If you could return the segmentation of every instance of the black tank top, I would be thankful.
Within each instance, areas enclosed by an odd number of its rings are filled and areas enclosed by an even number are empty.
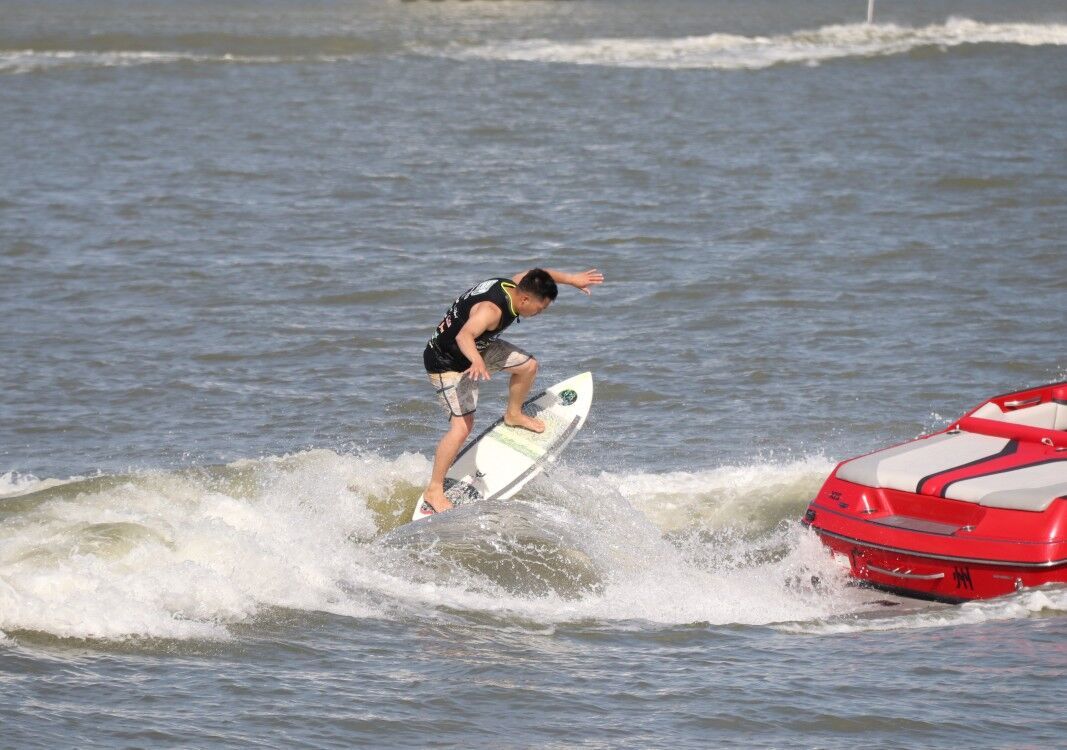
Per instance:
[[[424,362],[427,371],[432,373],[453,371],[462,372],[471,366],[471,362],[462,354],[456,342],[456,336],[469,319],[471,310],[477,304],[488,301],[496,305],[502,312],[501,322],[497,328],[485,332],[475,339],[477,350],[482,351],[504,330],[518,318],[509,294],[517,286],[512,280],[505,278],[491,278],[473,287],[456,299],[431,337],[424,352]]]

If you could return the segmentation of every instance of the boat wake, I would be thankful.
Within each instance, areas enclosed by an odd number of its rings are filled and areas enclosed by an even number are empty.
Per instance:
[[[518,500],[472,505],[413,524],[406,524],[430,467],[425,456],[408,454],[393,458],[317,450],[220,466],[52,480],[5,473],[0,485],[0,639],[35,633],[82,639],[227,639],[282,610],[401,621],[490,619],[498,624],[542,628],[581,621],[621,629],[693,624],[748,624],[812,632],[849,628],[914,627],[915,612],[882,620],[869,618],[886,596],[849,585],[842,567],[795,521],[833,464],[823,457],[723,467],[700,472],[587,474],[564,466],[535,480]],[[1019,600],[1008,612],[1030,617],[1038,600]]]
[[[719,469],[698,474],[585,475],[561,468],[531,485],[521,501],[475,505],[405,526],[430,466],[423,456],[343,455],[319,449],[294,455],[177,471],[103,475],[59,481],[7,474],[0,485],[0,527],[6,542],[0,553],[0,631],[11,635],[26,631],[78,638],[228,638],[233,624],[251,624],[272,608],[325,612],[357,618],[435,618],[472,615],[546,624],[583,620],[665,623],[765,623],[811,619],[857,606],[848,596],[834,596],[844,586],[838,567],[794,520],[830,465],[825,459]]]
[[[495,42],[466,48],[453,48],[449,54],[460,59],[502,60],[624,67],[744,70],[791,64],[812,65],[839,59],[895,56],[926,49],[944,51],[964,45],[990,44],[1032,46],[1067,45],[1067,24],[987,23],[961,18],[952,18],[944,23],[920,27],[901,26],[894,24],[842,24],[769,36],[746,36],[720,33],[680,38],[608,38],[567,41],[540,39]]]
[[[880,611],[876,609],[843,617],[839,616],[805,622],[778,624],[777,628],[785,632],[820,635],[923,629],[973,625],[994,622],[1067,615],[1067,585],[1050,585],[1045,587],[1027,590],[994,599],[967,602],[961,605],[938,605],[919,602],[915,600],[885,600],[900,609]]]

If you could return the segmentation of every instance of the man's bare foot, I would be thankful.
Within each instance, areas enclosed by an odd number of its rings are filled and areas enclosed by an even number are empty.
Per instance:
[[[523,413],[517,415],[505,414],[504,421],[508,426],[517,427],[529,430],[535,433],[543,433],[546,427],[544,421],[529,416]]]
[[[452,502],[448,500],[445,495],[442,487],[437,487],[433,488],[428,488],[424,493],[423,498],[433,509],[437,513],[443,512],[454,507]]]

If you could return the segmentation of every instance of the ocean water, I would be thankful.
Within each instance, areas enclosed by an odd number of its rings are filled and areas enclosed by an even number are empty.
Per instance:
[[[1051,0],[880,0],[870,27],[864,2],[754,0],[389,2],[382,0],[199,2],[175,0],[5,0],[0,6],[0,621],[0,747],[438,747],[1047,748],[1067,746],[1058,690],[1067,676],[1067,588],[1052,587],[953,608],[857,589],[796,520],[837,460],[935,430],[995,393],[1067,378],[1064,340],[1067,240],[1067,6]],[[587,297],[567,288],[544,315],[511,327],[506,337],[540,357],[542,385],[592,369],[597,391],[591,418],[559,464],[510,502],[474,505],[407,526],[444,423],[421,371],[421,347],[453,297],[480,279],[535,267],[603,270],[608,281]],[[479,423],[496,418],[506,389],[498,377],[484,387]]]

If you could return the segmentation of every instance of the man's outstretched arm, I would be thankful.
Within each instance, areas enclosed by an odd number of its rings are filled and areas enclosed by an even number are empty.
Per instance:
[[[590,294],[590,287],[604,282],[604,275],[595,268],[580,272],[571,273],[549,269],[544,269],[557,284],[563,284],[573,286],[586,294]],[[529,271],[523,271],[512,278],[517,285]]]

